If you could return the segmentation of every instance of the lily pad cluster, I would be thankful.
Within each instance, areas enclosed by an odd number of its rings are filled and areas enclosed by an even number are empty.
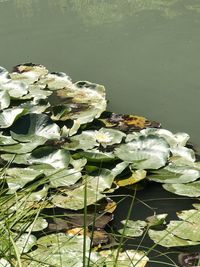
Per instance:
[[[62,259],[65,266],[79,266],[82,259],[80,255],[80,242],[86,242],[78,233],[83,231],[83,219],[77,225],[73,219],[75,213],[79,219],[83,216],[83,210],[90,209],[88,220],[91,222],[84,229],[90,247],[97,244],[107,243],[110,239],[104,231],[105,225],[112,219],[115,203],[109,201],[108,194],[122,186],[138,185],[142,182],[155,182],[162,183],[165,189],[175,194],[193,197],[200,197],[200,163],[196,161],[195,152],[186,146],[190,136],[185,133],[174,134],[167,130],[160,128],[160,124],[140,116],[116,114],[106,111],[106,98],[104,86],[85,81],[73,82],[69,76],[62,72],[49,72],[44,66],[28,63],[16,66],[10,74],[5,68],[0,67],[0,162],[1,174],[0,178],[1,190],[0,198],[2,210],[3,222],[0,226],[2,234],[2,243],[1,252],[8,255],[8,235],[14,242],[22,244],[18,254],[27,256],[22,266],[34,266],[40,262],[46,262],[42,266],[49,266],[48,260],[51,256],[51,265],[60,266],[58,262]],[[115,257],[115,252],[129,267],[131,257],[136,266],[145,266],[148,259],[144,254],[140,257],[140,253],[129,251],[131,255],[111,251],[104,253],[90,254],[91,261],[98,262],[98,266],[108,266]],[[52,221],[47,218],[47,210],[51,211],[56,208],[62,210],[63,218],[56,218]],[[46,231],[51,233],[37,239],[33,232]],[[97,206],[106,201],[105,209],[96,216]],[[106,223],[101,222],[100,227],[94,226],[100,215]],[[54,245],[54,241],[59,239],[62,244],[62,252],[59,245]],[[96,237],[92,235],[90,228],[92,224],[96,233]],[[62,220],[67,218],[70,223],[66,226]],[[56,228],[65,233],[52,233]],[[30,262],[32,258],[37,259],[35,263]],[[72,249],[71,239],[75,247]],[[48,252],[46,245],[49,241]],[[144,228],[145,224],[138,225]],[[67,209],[68,215],[64,214]],[[7,225],[10,230],[8,234]],[[96,238],[95,242],[90,240]]]

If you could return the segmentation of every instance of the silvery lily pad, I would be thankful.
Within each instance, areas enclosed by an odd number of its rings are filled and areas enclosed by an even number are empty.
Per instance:
[[[148,135],[150,136],[140,136],[137,138],[126,144],[122,144],[117,148],[115,150],[115,155],[122,160],[132,163],[132,168],[141,169],[157,169],[164,166],[166,163],[168,159],[170,150],[168,145],[164,139],[153,135]]]
[[[8,82],[1,85],[0,86],[0,90],[3,91],[7,91],[9,93],[10,97],[16,99],[20,98],[28,93],[28,85],[20,81],[16,81],[10,80]]]
[[[0,87],[1,89],[1,84],[8,82],[11,78],[9,72],[4,68],[0,66]]]
[[[148,224],[144,221],[139,220],[135,221],[131,220],[124,220],[120,222],[123,224],[123,228],[118,230],[119,232],[120,233],[124,235],[133,237],[137,237],[141,236],[144,232],[144,229],[147,225]]]
[[[62,72],[51,72],[53,73],[49,73],[42,78],[40,79],[39,84],[43,84],[47,85],[48,89],[52,90],[56,90],[71,86],[72,86],[72,82],[70,77],[64,73]]]
[[[141,134],[149,135],[150,134],[156,135],[165,139],[166,141],[170,146],[170,147],[185,146],[190,137],[187,133],[178,133],[174,134],[168,130],[164,129],[148,128],[141,131]]]
[[[63,89],[54,91],[52,95],[48,99],[52,107],[52,114],[51,118],[54,120],[60,120],[64,121],[70,119],[76,121],[76,131],[73,131],[73,135],[77,131],[79,126],[86,123],[93,121],[94,118],[98,118],[101,114],[106,108],[105,92],[105,88],[101,85],[91,83],[87,82],[77,82],[77,83],[67,87]]]
[[[0,110],[2,110],[9,107],[10,103],[10,97],[9,93],[5,90],[6,91],[0,91]]]
[[[4,171],[3,176],[5,178],[9,188],[9,193],[13,193],[20,188],[24,187],[26,184],[38,177],[42,175],[42,169],[41,171],[37,171],[30,168],[9,168]]]
[[[50,165],[56,169],[61,169],[69,166],[70,158],[69,152],[63,149],[55,149],[49,146],[45,146],[43,147],[38,148],[33,152],[32,152],[29,159],[29,163],[32,164],[44,164],[42,163],[48,164]]]
[[[2,258],[0,260],[0,267],[11,267],[11,265],[6,259]]]
[[[23,260],[23,267],[37,267],[58,266],[70,266],[68,267],[77,266],[83,266],[83,251],[84,237],[79,235],[74,236],[62,233],[54,234],[44,236],[38,239],[37,243],[38,247],[37,249],[33,251],[28,254],[27,260]],[[86,235],[85,239],[86,251],[86,257],[89,256],[90,243],[90,239]],[[90,257],[91,262],[96,262],[98,258],[97,257],[97,253],[92,252]],[[93,265],[90,266],[93,267]]]
[[[17,80],[25,82],[27,84],[32,84],[37,81],[38,81],[38,79],[48,74],[48,70],[43,66],[38,64],[29,63],[26,63],[22,64],[15,66],[13,72],[9,74],[13,80]]]
[[[11,126],[14,122],[16,120],[21,116],[23,116],[27,111],[23,108],[10,108],[5,110],[0,113],[0,128],[7,128]]]
[[[174,147],[170,149],[173,156],[176,157],[178,156],[179,157],[185,158],[187,160],[193,162],[195,161],[195,152],[191,149],[184,147]]]
[[[60,137],[60,130],[59,126],[51,121],[47,115],[43,114],[39,114],[31,113],[33,114],[28,114],[18,119],[11,128],[11,134],[12,138],[21,142],[30,142],[40,137],[44,138],[45,142],[48,139],[59,139]]]
[[[112,152],[102,152],[97,149],[91,149],[91,150],[79,152],[77,153],[76,154],[77,157],[83,157],[87,159],[88,161],[97,162],[103,162],[112,161],[116,159],[116,158]]]
[[[195,182],[184,184],[174,183],[176,184],[164,184],[163,187],[166,190],[172,193],[179,195],[191,197],[200,197],[200,181],[195,181]]]
[[[177,214],[178,218],[179,218],[185,221],[189,222],[193,224],[197,223],[197,225],[200,221],[200,210],[198,209],[191,209],[189,210],[183,210],[179,212],[177,212]]]
[[[179,183],[187,183],[192,182],[196,180],[200,177],[200,171],[194,168],[187,166],[178,166],[174,164],[170,164],[164,168],[157,171],[153,171],[153,174],[148,176],[149,179],[156,182],[165,183],[174,183],[172,184]]]
[[[145,254],[143,251],[137,250],[127,250],[123,252],[119,252],[119,255],[118,253],[118,249],[113,249],[115,250],[104,250],[99,253],[101,257],[98,263],[97,261],[96,264],[98,264],[99,267],[113,267],[116,261],[116,266],[119,267],[130,267],[131,265],[135,267],[143,267],[147,266],[149,259]],[[118,254],[118,258],[116,258],[117,256]]]
[[[159,231],[150,229],[148,232],[149,236],[156,244],[166,247],[178,247],[191,246],[200,244],[200,242],[193,241],[180,238],[176,236],[172,233],[170,231],[166,230]]]
[[[31,221],[27,219],[21,222],[20,221],[16,223],[12,229],[14,229],[16,231],[35,232],[43,230],[48,227],[48,223],[45,218],[39,217],[37,219],[33,218],[33,221]]]
[[[19,143],[18,142],[14,140],[11,136],[8,136],[0,134],[0,146],[7,145],[11,145]]]

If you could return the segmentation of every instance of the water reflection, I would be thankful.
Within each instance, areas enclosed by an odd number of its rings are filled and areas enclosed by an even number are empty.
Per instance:
[[[118,22],[127,17],[127,16],[131,16],[136,15],[144,11],[158,11],[163,16],[167,18],[173,18],[182,15],[184,15],[186,11],[200,12],[200,4],[195,0],[186,1],[178,0],[167,0],[169,1],[161,0],[122,0],[124,1],[118,0],[113,1],[101,0],[56,0],[58,1],[50,0],[43,0],[51,9],[58,10],[62,14],[69,10],[73,12],[77,15],[81,17],[84,23],[92,25],[96,25],[113,22]],[[18,13],[18,15],[25,17],[32,17],[36,12],[40,12],[40,0],[12,0]],[[11,0],[0,0],[0,3],[11,1]]]

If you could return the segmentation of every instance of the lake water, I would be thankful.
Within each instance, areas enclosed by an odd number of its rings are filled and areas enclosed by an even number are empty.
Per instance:
[[[74,81],[79,80],[88,80],[105,85],[109,102],[109,109],[114,112],[140,115],[162,123],[163,127],[175,132],[182,131],[189,133],[191,137],[191,141],[200,147],[200,130],[199,123],[200,111],[199,107],[200,93],[200,0],[195,0],[0,0],[0,65],[11,70],[14,65],[25,62],[30,62],[44,64],[50,71],[63,71],[70,75]],[[118,211],[118,216],[123,213]]]

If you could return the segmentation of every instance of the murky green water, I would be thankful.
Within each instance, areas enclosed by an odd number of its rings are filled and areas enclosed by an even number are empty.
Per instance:
[[[131,113],[145,116],[151,119],[160,121],[164,127],[176,131],[187,131],[196,145],[200,144],[199,116],[200,82],[200,0],[72,0],[0,0],[0,65],[10,69],[13,65],[23,62],[32,62],[44,64],[50,70],[67,72],[74,80],[85,79],[104,84],[107,88],[110,110],[122,113]]]
[[[42,63],[51,71],[62,71],[67,73],[75,80],[88,80],[104,84],[107,89],[107,97],[110,101],[109,110],[119,113],[125,113],[141,115],[153,120],[160,121],[165,128],[174,131],[185,131],[191,135],[191,141],[200,146],[199,108],[200,92],[200,0],[195,0],[0,0],[0,65],[11,70],[12,66],[24,62]],[[119,208],[118,216],[123,213],[126,204],[122,204],[122,209]],[[168,208],[174,207],[172,202]]]

